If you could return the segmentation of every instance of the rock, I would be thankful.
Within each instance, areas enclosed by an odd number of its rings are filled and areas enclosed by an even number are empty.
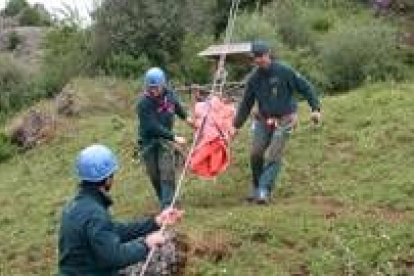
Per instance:
[[[20,123],[14,126],[13,130],[11,132],[11,139],[13,143],[25,149],[31,148],[40,143],[53,137],[55,130],[55,126],[56,126],[54,118],[51,116],[36,110],[32,110],[25,116],[24,116]]]
[[[78,103],[75,92],[68,86],[66,86],[55,98],[56,109],[58,114],[61,115],[67,116],[69,117],[78,115],[80,112],[81,108]]]

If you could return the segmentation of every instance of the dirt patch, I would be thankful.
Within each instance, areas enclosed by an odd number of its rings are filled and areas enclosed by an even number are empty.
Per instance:
[[[297,267],[291,270],[290,273],[291,276],[306,276],[311,275],[308,266],[306,264],[302,264]]]
[[[233,240],[232,240],[229,234],[222,232],[208,233],[196,238],[190,238],[182,233],[170,231],[166,233],[172,237],[168,243],[157,250],[156,250],[146,271],[145,276],[157,276],[161,275],[172,276],[188,275],[186,273],[187,262],[193,257],[206,259],[211,262],[217,263],[231,256],[232,250],[235,247],[240,245]],[[122,271],[120,275],[127,276],[133,276],[140,275],[143,263],[140,263],[129,267]]]
[[[414,256],[408,256],[404,258],[401,258],[399,261],[399,262],[404,268],[404,269],[408,276],[409,275],[414,275]]]
[[[184,275],[188,257],[189,246],[189,240],[186,235],[172,231],[167,231],[166,233],[170,238],[166,244],[155,250],[150,262],[145,271],[145,276],[157,276],[161,275],[170,276],[177,276]],[[119,275],[126,276],[139,276],[143,267],[143,263],[139,263],[123,270]]]
[[[358,211],[355,207],[349,206],[345,206],[342,202],[337,199],[330,197],[318,196],[316,197],[312,197],[310,201],[317,209],[321,211],[326,219],[336,219],[342,216],[347,215],[353,214],[360,215],[364,217],[377,220],[379,219],[386,222],[395,223],[403,221],[409,219],[409,212],[407,211],[395,210],[397,209],[382,207],[361,207]]]
[[[408,212],[406,211],[397,210],[390,208],[382,207],[378,207],[376,208],[372,208],[365,211],[364,210],[364,215],[368,216],[368,217],[376,219],[380,219],[384,221],[395,223],[404,221],[408,219]]]
[[[212,262],[217,263],[223,260],[231,257],[233,249],[239,247],[240,243],[236,242],[228,233],[222,232],[216,232],[214,233],[207,233],[198,238],[191,241],[190,250],[190,256],[194,256],[200,258],[206,259]]]
[[[345,211],[345,207],[343,203],[338,200],[334,198],[328,197],[319,196],[311,198],[311,203],[321,210],[324,215],[326,219],[335,219],[342,215]]]

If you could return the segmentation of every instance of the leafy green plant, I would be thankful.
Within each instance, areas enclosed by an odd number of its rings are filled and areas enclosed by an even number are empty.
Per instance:
[[[120,55],[120,54],[133,57],[133,59],[138,59],[144,55],[154,64],[164,67],[168,64],[179,61],[181,53],[181,47],[184,36],[184,21],[180,12],[186,8],[185,1],[170,0],[161,2],[145,0],[147,1],[122,0],[121,1],[105,0],[95,13],[95,22],[93,30],[93,50],[98,64],[106,64],[106,60]]]
[[[21,107],[26,100],[27,90],[26,91],[27,86],[26,75],[23,68],[10,56],[6,55],[0,55],[0,91],[1,95],[0,100],[0,110],[2,114],[7,113],[16,110]]]
[[[88,54],[89,46],[89,37],[90,33],[86,30],[82,30],[78,26],[62,25],[56,27],[47,34],[44,45],[45,53],[42,74],[38,76],[37,82],[39,90],[43,91],[44,95],[51,96],[59,92],[64,85],[73,77],[86,72],[90,69],[91,60]]]
[[[17,49],[17,48],[22,42],[22,37],[15,31],[13,31],[9,33],[7,39],[7,48],[9,51],[13,51],[13,50]]]
[[[12,143],[10,139],[4,132],[0,132],[0,163],[4,162],[15,154],[17,149]]]
[[[379,81],[389,79],[400,79],[404,78],[404,73],[406,69],[398,50],[395,30],[386,25],[376,24],[356,28],[342,28],[337,30],[328,36],[321,44],[319,56],[323,72],[326,74],[328,82],[328,88],[338,91],[341,91],[357,87],[366,80],[373,81]]]
[[[44,14],[43,14],[35,7],[31,7],[29,6],[22,10],[21,14],[19,17],[19,21],[20,25],[25,26],[48,26],[52,23],[48,15]]]
[[[265,15],[259,12],[255,12],[251,13],[243,13],[237,17],[235,26],[233,34],[233,41],[241,42],[245,41],[248,42],[259,39],[262,40],[266,40],[273,48],[280,44],[280,38],[277,32],[277,27],[275,27],[272,21],[267,19],[269,18]]]
[[[176,76],[180,76],[184,82],[202,83],[206,83],[210,82],[213,74],[212,69],[212,62],[207,60],[206,58],[198,57],[197,54],[202,50],[214,43],[212,36],[205,35],[187,34],[183,43],[182,54],[182,58],[179,65],[179,72],[171,72]]]
[[[305,20],[302,14],[302,10],[306,10],[295,2],[291,1],[282,1],[280,2],[276,2],[267,10],[266,17],[268,22],[273,22],[272,25],[276,26],[276,30],[281,39],[283,43],[291,48],[310,47],[314,47],[315,42],[309,25]]]
[[[150,63],[145,55],[138,57],[140,58],[134,58],[133,56],[123,53],[118,54],[114,54],[107,59],[103,68],[106,74],[120,77],[129,78],[136,78],[142,75],[145,70],[150,66]]]
[[[9,0],[7,3],[7,4],[4,11],[5,15],[10,16],[14,16],[18,14],[26,8],[30,6],[26,0]]]

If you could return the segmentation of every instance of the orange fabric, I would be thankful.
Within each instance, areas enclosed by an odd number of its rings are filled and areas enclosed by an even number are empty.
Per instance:
[[[215,177],[221,172],[225,171],[230,161],[230,155],[228,147],[228,141],[235,131],[232,124],[236,112],[235,109],[234,104],[224,102],[218,97],[215,96],[205,102],[197,102],[194,109],[194,117],[196,130],[196,134],[202,126],[203,128],[200,133],[197,142],[190,160],[190,168],[193,173],[199,176],[209,178]],[[203,126],[203,121],[208,111],[208,113]]]

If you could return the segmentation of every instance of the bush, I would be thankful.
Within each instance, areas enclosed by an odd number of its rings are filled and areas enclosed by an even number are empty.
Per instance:
[[[89,44],[90,33],[86,30],[81,30],[79,27],[62,25],[55,28],[47,34],[44,45],[45,51],[42,73],[36,80],[36,85],[38,90],[38,94],[49,97],[54,95],[59,92],[63,87],[71,78],[87,72],[90,70],[90,57]]]
[[[150,66],[150,63],[144,54],[138,58],[134,58],[133,56],[123,53],[119,54],[114,54],[107,58],[103,67],[105,74],[110,75],[127,78],[136,78],[141,76],[146,69]]]
[[[277,12],[267,13],[267,17],[269,22],[273,22],[277,29],[277,31],[282,40],[283,43],[287,45],[292,49],[304,47],[314,47],[314,41],[310,27],[308,23],[304,19],[302,15],[301,8],[296,2],[290,1],[283,1],[279,2],[275,2],[272,9],[269,9],[269,11],[273,9]]]
[[[18,14],[26,8],[30,6],[26,0],[9,0],[7,3],[7,4],[4,11],[5,15],[10,16],[14,16]]]
[[[26,7],[21,13],[19,17],[19,22],[21,26],[49,26],[51,23],[49,18],[41,13],[40,12],[37,8],[33,7]]]
[[[307,25],[309,25],[311,30],[317,34],[321,34],[323,35],[327,33],[335,27],[335,19],[338,15],[334,13],[335,12],[331,10],[313,9],[307,9],[305,14],[304,15],[304,19]]]
[[[4,55],[0,55],[0,89],[1,93],[0,102],[0,110],[3,115],[15,110],[19,109],[27,100],[27,90],[28,86],[26,80],[26,75],[22,67],[18,65],[16,61],[10,56]]]
[[[378,81],[389,79],[399,79],[404,78],[405,67],[398,51],[396,34],[393,29],[381,24],[373,24],[358,28],[352,28],[340,29],[333,33],[322,43],[319,56],[323,71],[327,78],[327,88],[336,91],[340,91],[355,88],[367,80]]]
[[[173,75],[178,76],[180,75],[184,82],[189,83],[195,83],[202,84],[210,82],[213,76],[212,67],[211,61],[209,61],[205,58],[199,57],[196,55],[214,42],[213,36],[203,35],[199,35],[187,34],[183,44],[182,54],[182,58],[179,67],[181,72],[171,72]]]
[[[275,27],[269,19],[263,14],[259,12],[255,12],[251,13],[244,13],[236,18],[235,27],[233,33],[233,41],[238,42],[247,41],[251,41],[259,39],[262,40],[266,40],[271,46],[275,47],[280,44],[280,40],[278,36],[277,31]]]
[[[17,32],[13,31],[9,33],[7,39],[7,50],[12,51],[16,49],[22,42],[22,38]]]
[[[168,64],[179,61],[181,54],[181,46],[185,34],[184,21],[182,15],[182,11],[187,8],[185,0],[152,1],[150,0],[141,1],[129,0],[105,0],[95,13],[95,22],[93,28],[94,34],[93,51],[96,55],[96,64],[102,65],[106,63],[107,57],[112,58],[120,54],[130,56],[137,60],[144,55],[154,64],[163,67]]]
[[[16,146],[13,145],[10,138],[4,132],[0,132],[0,163],[4,162],[15,154],[17,150]]]

